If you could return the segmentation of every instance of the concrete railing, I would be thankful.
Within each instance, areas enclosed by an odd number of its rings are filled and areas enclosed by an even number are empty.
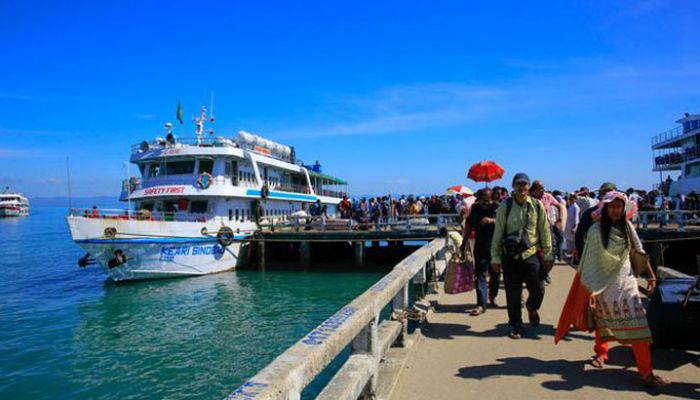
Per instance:
[[[356,399],[361,396],[373,397],[377,388],[379,364],[387,349],[395,343],[403,345],[407,330],[407,320],[398,321],[388,320],[380,322],[380,313],[386,305],[392,304],[394,311],[408,310],[409,304],[408,291],[410,282],[425,283],[428,267],[445,256],[447,239],[438,238],[425,245],[400,262],[386,275],[366,291],[326,320],[279,356],[275,360],[230,394],[227,400],[258,399],[298,400],[306,386],[350,344],[353,353],[316,398],[329,400]]]

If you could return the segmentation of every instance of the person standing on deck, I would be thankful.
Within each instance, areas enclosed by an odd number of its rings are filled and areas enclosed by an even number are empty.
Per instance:
[[[495,301],[500,283],[500,274],[491,268],[491,245],[496,219],[496,212],[499,205],[493,201],[491,188],[483,188],[476,193],[477,202],[473,205],[466,219],[464,234],[464,245],[468,246],[468,239],[471,235],[472,229],[475,233],[474,238],[474,256],[476,280],[477,307],[471,311],[471,316],[477,316],[486,312],[488,295],[488,304],[493,307],[497,306]],[[487,277],[488,279],[488,294],[487,291]]]
[[[650,346],[652,339],[638,286],[638,282],[631,266],[630,257],[631,250],[643,253],[643,247],[634,227],[626,218],[627,197],[622,192],[610,191],[603,197],[600,205],[593,215],[595,221],[589,229],[578,269],[562,311],[555,335],[555,345],[563,338],[573,325],[577,329],[590,331],[595,330],[595,355],[591,361],[591,365],[596,368],[602,368],[607,360],[608,342],[615,341],[632,346],[638,370],[645,384],[655,388],[666,386],[669,382],[655,375],[652,368]],[[649,276],[647,290],[652,293],[656,287],[656,280],[651,265],[647,262],[646,270]]]
[[[531,326],[539,326],[540,318],[538,312],[543,300],[545,288],[543,278],[544,274],[549,272],[553,266],[551,234],[544,207],[541,202],[529,196],[530,180],[525,173],[517,173],[513,179],[512,185],[514,193],[512,198],[501,203],[498,209],[491,247],[492,268],[498,273],[503,270],[505,285],[509,324],[512,328],[509,336],[514,339],[520,339],[524,333],[522,325],[521,297],[523,283],[526,284],[529,294],[526,305]],[[537,253],[540,248],[542,252],[542,261]]]

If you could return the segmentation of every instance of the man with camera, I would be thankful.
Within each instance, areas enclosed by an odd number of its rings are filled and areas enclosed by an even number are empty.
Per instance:
[[[530,324],[534,327],[539,325],[540,320],[538,312],[544,297],[544,278],[549,272],[553,265],[551,234],[546,211],[543,204],[529,195],[530,179],[525,173],[517,173],[513,179],[512,186],[514,191],[512,197],[501,203],[497,211],[495,227],[491,248],[492,267],[495,272],[503,271],[509,322],[512,329],[508,336],[514,339],[520,339],[523,335],[521,304],[523,282],[528,289],[529,295],[525,305],[527,310]]]

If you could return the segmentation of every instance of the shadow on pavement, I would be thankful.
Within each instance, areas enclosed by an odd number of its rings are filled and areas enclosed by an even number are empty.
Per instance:
[[[652,354],[653,366],[655,370],[672,371],[684,365],[693,364],[700,369],[700,353],[688,351],[668,349],[652,349]],[[619,345],[610,349],[608,364],[619,366],[634,366],[634,362],[632,352],[630,348]],[[699,382],[700,380],[700,370],[699,372]]]
[[[437,322],[429,322],[422,330],[422,334],[426,337],[433,339],[452,339],[457,336],[468,336],[486,338],[502,337],[506,340],[513,340],[506,337],[511,330],[506,323],[498,324],[492,329],[481,332],[472,331],[470,325],[464,324],[441,323]],[[537,327],[533,328],[525,324],[525,334],[521,341],[546,339],[552,341],[552,345],[554,346],[553,338],[555,333],[555,328],[549,324],[541,324]],[[577,333],[570,333],[561,341],[569,341],[573,339],[592,341],[593,336]],[[465,320],[471,317],[465,314]]]
[[[546,380],[550,377],[541,377],[545,380],[540,384],[543,388],[555,391],[573,391],[585,387],[592,387],[610,390],[645,393],[649,395],[671,395],[691,399],[700,399],[700,383],[673,383],[660,391],[650,390],[644,386],[634,367],[634,362],[630,351],[626,365],[630,364],[630,368],[625,370],[613,369],[585,369],[584,367],[587,361],[578,361],[558,360],[546,361],[531,357],[515,357],[498,359],[496,364],[473,366],[460,368],[456,376],[468,379],[482,379],[503,376],[516,376],[533,377],[541,374],[561,376],[559,380]]]

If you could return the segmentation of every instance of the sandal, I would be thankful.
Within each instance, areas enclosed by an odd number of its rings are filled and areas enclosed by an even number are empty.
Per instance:
[[[513,328],[509,334],[509,337],[512,339],[521,339],[524,333],[523,327],[517,326]]]
[[[470,315],[473,316],[477,316],[485,313],[486,311],[486,309],[482,306],[478,306],[470,312]]]
[[[643,378],[644,382],[645,385],[651,388],[658,389],[666,386],[670,384],[671,383],[667,380],[663,378],[652,373],[650,373],[647,377]]]
[[[603,357],[601,356],[594,356],[590,362],[590,363],[594,368],[601,369],[604,367],[605,363],[605,361]]]

